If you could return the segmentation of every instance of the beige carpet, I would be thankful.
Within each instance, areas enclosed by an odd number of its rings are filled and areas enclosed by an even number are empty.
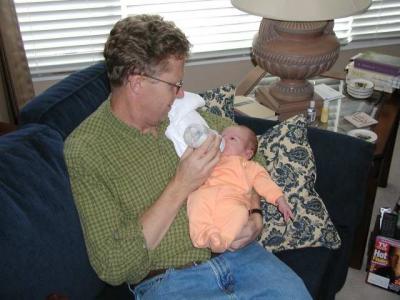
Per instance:
[[[400,296],[375,286],[369,284],[365,282],[367,274],[365,270],[366,262],[366,257],[364,257],[363,267],[361,270],[357,270],[350,268],[347,277],[345,285],[342,289],[336,296],[335,300],[399,300]],[[377,215],[380,207],[391,207],[393,208],[400,194],[400,129],[399,127],[389,175],[388,186],[385,188],[378,188],[374,206],[373,219]],[[371,222],[371,230],[374,223],[375,222]]]

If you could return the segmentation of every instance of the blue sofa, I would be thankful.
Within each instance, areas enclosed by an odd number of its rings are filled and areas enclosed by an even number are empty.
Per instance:
[[[63,295],[71,299],[130,299],[127,286],[111,287],[99,279],[89,264],[79,220],[73,200],[63,154],[63,142],[73,129],[77,126],[107,98],[110,91],[104,64],[99,63],[69,76],[29,102],[22,110],[20,115],[21,125],[18,130],[0,137],[0,258],[0,299],[59,299],[56,295]],[[342,239],[342,247],[338,250],[329,250],[325,248],[310,248],[283,251],[276,254],[300,275],[315,299],[334,299],[334,294],[344,285],[354,233],[361,216],[368,172],[372,159],[373,148],[371,144],[347,136],[310,128],[308,135],[316,160],[318,176],[316,186]],[[272,126],[274,122],[237,116],[237,122],[251,126],[258,134]]]

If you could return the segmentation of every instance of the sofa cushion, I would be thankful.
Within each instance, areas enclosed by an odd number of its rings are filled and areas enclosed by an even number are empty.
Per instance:
[[[324,282],[324,278],[331,270],[329,269],[330,265],[329,264],[333,257],[334,251],[323,247],[315,247],[313,248],[309,248],[281,251],[275,254],[276,256],[285,263],[302,278],[313,299],[330,299],[328,298],[320,298],[320,288],[322,284],[332,284]]]
[[[66,295],[71,299],[93,299],[105,285],[98,278],[90,266],[87,256],[78,216],[73,200],[66,168],[63,157],[63,139],[59,133],[44,125],[32,124],[0,138],[0,199],[1,203],[0,216],[0,247],[1,251],[0,276],[0,299],[45,299],[47,295],[55,292]]]
[[[99,63],[82,70],[74,73],[60,81],[33,99],[21,110],[20,118],[21,124],[34,123],[38,123],[45,124],[59,131],[65,140],[68,135],[74,129],[104,101],[108,98],[110,91],[106,69],[104,63]]]
[[[322,246],[334,249],[340,247],[340,238],[330,218],[323,202],[314,187],[316,179],[316,169],[313,154],[307,138],[307,128],[305,118],[301,115],[291,118],[275,126],[262,135],[259,141],[259,151],[265,158],[268,171],[274,181],[282,188],[294,215],[294,220],[285,223],[281,213],[274,206],[262,200],[262,208],[264,212],[264,228],[260,241],[265,248],[273,251]]]
[[[204,98],[206,103],[202,110],[210,112],[223,117],[229,118],[233,120],[234,118],[234,101],[235,87],[231,84],[227,84],[213,89],[211,89],[199,94]]]

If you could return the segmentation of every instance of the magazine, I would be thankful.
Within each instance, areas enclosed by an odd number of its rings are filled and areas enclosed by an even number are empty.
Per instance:
[[[370,264],[369,271],[367,277],[367,282],[378,286],[386,289],[395,293],[400,294],[400,240],[393,239],[381,236],[377,236],[375,240],[375,244]]]

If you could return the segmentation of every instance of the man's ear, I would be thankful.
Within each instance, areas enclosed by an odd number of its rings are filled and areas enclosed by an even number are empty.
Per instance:
[[[141,87],[142,89],[142,80],[143,80],[142,76],[135,74],[133,75],[129,75],[127,84],[128,83],[130,88],[132,92],[136,94],[140,93]]]

